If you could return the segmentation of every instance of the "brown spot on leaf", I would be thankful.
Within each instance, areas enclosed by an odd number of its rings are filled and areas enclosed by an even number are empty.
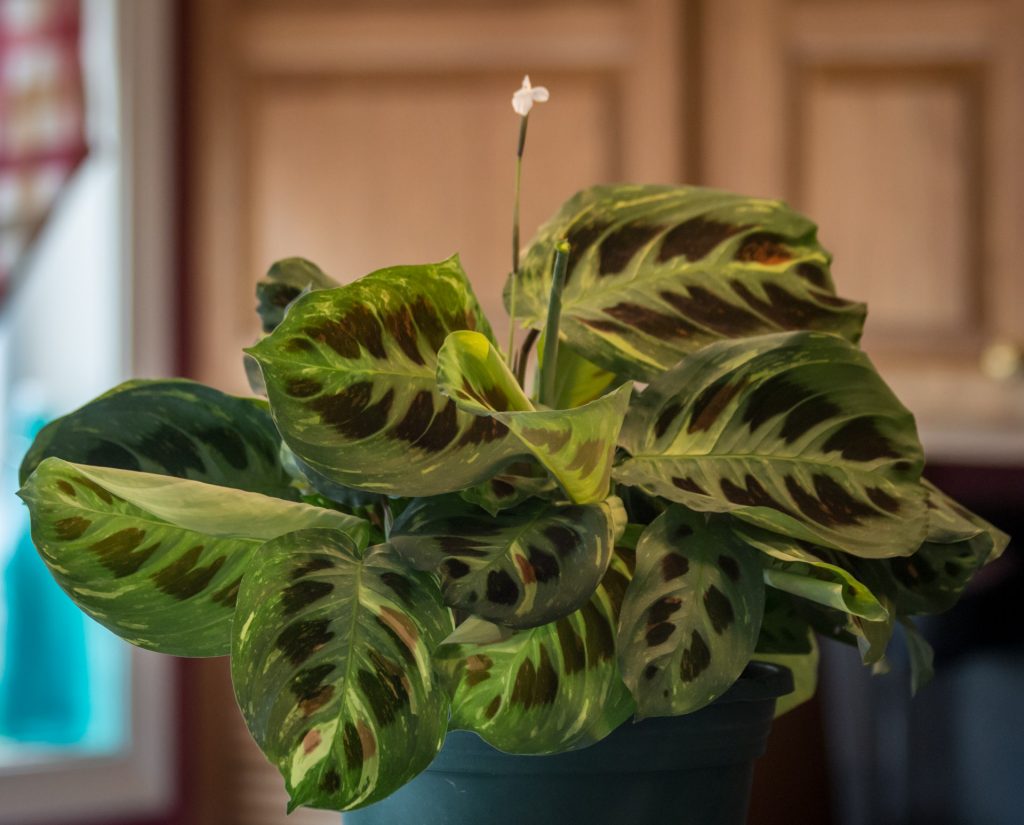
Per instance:
[[[778,374],[764,381],[751,392],[741,419],[748,424],[751,433],[772,418],[785,412],[813,396],[814,392],[792,381],[784,374]]]
[[[199,566],[198,562],[204,548],[201,544],[191,548],[175,561],[152,574],[151,581],[163,592],[180,601],[196,596],[205,589],[226,561],[225,556],[219,556],[208,564]]]
[[[242,577],[240,576],[232,582],[212,594],[211,599],[216,603],[220,604],[225,607],[233,609],[236,605]]]
[[[551,542],[560,558],[564,558],[568,554],[573,552],[581,545],[581,539],[577,532],[563,524],[550,524],[543,529],[543,535]],[[575,514],[571,512],[569,507],[562,514],[567,518],[574,518]]]
[[[384,324],[405,355],[415,364],[424,365],[425,361],[417,345],[418,334],[413,319],[412,312],[408,306],[403,305],[385,317]]]
[[[826,527],[841,525],[848,526],[859,524],[861,517],[877,515],[871,507],[856,499],[831,477],[821,474],[814,474],[813,479],[815,494],[810,494],[791,476],[786,476],[786,487],[802,513],[812,520]]]
[[[298,667],[336,635],[329,628],[329,619],[320,619],[299,621],[289,625],[278,635],[275,645],[294,666]]]
[[[305,736],[302,741],[302,747],[304,755],[307,755],[314,751],[322,742],[322,736],[319,730],[313,727]]]
[[[684,477],[673,476],[670,481],[675,487],[681,490],[701,495],[708,495],[702,486],[692,479]]]
[[[654,625],[648,628],[645,635],[645,641],[648,647],[655,647],[665,642],[674,632],[676,628],[674,624],[667,622]]]
[[[895,513],[899,511],[900,507],[899,501],[885,492],[882,488],[868,486],[866,490],[868,497],[875,505],[888,512]]]
[[[468,428],[459,440],[458,447],[470,446],[482,443],[489,443],[505,436],[508,432],[507,426],[495,419],[485,416],[476,416]]]
[[[678,415],[682,408],[682,403],[678,401],[671,401],[661,412],[655,422],[654,431],[656,438],[661,438],[666,432],[671,424]]]
[[[325,597],[333,591],[334,587],[332,583],[320,580],[308,579],[301,579],[291,584],[282,591],[281,604],[284,616],[289,616],[320,599]]]
[[[741,487],[727,479],[723,479],[720,484],[722,494],[732,503],[748,506],[768,507],[788,515],[793,515],[792,511],[787,507],[773,498],[770,494],[753,475],[747,474],[745,478],[745,487]]]
[[[559,645],[562,653],[563,671],[568,675],[581,671],[586,667],[586,656],[583,641],[573,627],[568,618],[562,617],[555,622]]]
[[[816,425],[840,415],[842,411],[837,404],[821,396],[813,396],[792,409],[787,415],[780,433],[787,444],[792,443]]]
[[[718,566],[727,577],[733,582],[738,582],[741,575],[740,567],[736,559],[731,556],[724,554],[719,554],[717,561]]]
[[[521,432],[522,437],[533,446],[544,449],[550,453],[555,453],[561,450],[568,442],[571,437],[571,432],[568,428],[562,429],[553,429],[524,427]]]
[[[649,609],[647,619],[648,625],[656,625],[666,621],[669,617],[681,608],[682,602],[680,597],[667,595],[660,598],[653,603]]]
[[[507,571],[498,569],[490,571],[487,576],[486,593],[487,599],[493,603],[506,606],[512,606],[520,600],[520,592],[519,587]]]
[[[501,694],[494,696],[494,697],[485,709],[484,713],[485,717],[489,720],[494,718],[500,708],[501,702]]]
[[[789,248],[785,245],[783,237],[770,232],[755,232],[745,237],[738,248],[735,257],[736,261],[758,263],[764,265],[774,265],[787,262],[792,259],[793,255]]]
[[[820,266],[814,263],[805,261],[798,264],[794,270],[796,274],[814,286],[824,289],[829,288],[829,280],[825,270]]]
[[[61,479],[56,482],[57,488],[64,494],[73,498],[77,495],[73,486],[65,480]]]
[[[160,544],[155,543],[147,547],[140,548],[146,534],[143,530],[136,528],[125,528],[97,541],[88,548],[96,555],[100,563],[118,579],[134,573],[151,557]]]

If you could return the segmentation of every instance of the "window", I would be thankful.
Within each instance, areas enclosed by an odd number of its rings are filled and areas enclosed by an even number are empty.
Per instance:
[[[53,822],[64,817],[105,821],[163,810],[168,804],[173,781],[172,666],[165,658],[131,649],[79,613],[44,575],[25,536],[27,513],[8,492],[15,489],[17,464],[33,432],[43,421],[78,406],[131,374],[166,373],[170,338],[167,294],[171,227],[169,58],[173,37],[170,1],[82,0],[90,155],[75,174],[33,249],[21,286],[0,315],[0,454],[5,495],[0,496],[0,799],[0,823]]]

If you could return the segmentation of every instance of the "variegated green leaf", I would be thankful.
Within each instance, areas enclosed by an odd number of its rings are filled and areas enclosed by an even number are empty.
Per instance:
[[[456,257],[438,264],[382,269],[343,287],[311,292],[297,300],[274,332],[247,351],[261,364],[274,417],[285,441],[299,458],[328,480],[353,487],[392,495],[425,496],[457,490],[488,478],[499,465],[522,450],[499,421],[462,412],[435,389],[436,353],[452,330],[480,329],[489,340],[491,333]]]
[[[764,614],[753,659],[780,665],[789,669],[793,675],[794,687],[792,692],[777,699],[775,710],[776,718],[797,707],[812,698],[816,690],[819,659],[819,651],[815,636],[807,622],[794,607],[794,599],[787,594],[769,587],[765,593],[765,603]]]
[[[938,613],[947,610],[957,602],[971,578],[983,564],[1001,554],[1009,540],[1006,535],[944,494],[932,485],[925,481],[928,505],[928,532],[925,540],[912,556],[887,559],[881,564],[866,564],[861,560],[844,558],[843,562],[874,591],[887,595],[901,615]]]
[[[599,588],[581,609],[544,626],[513,632],[472,616],[436,654],[437,666],[445,678],[453,698],[452,727],[474,731],[499,750],[517,753],[542,754],[578,748],[597,742],[630,717],[635,705],[619,674],[615,653],[615,628],[624,593],[631,576],[634,558],[632,549],[620,543]]]
[[[437,586],[429,576],[407,570],[384,544],[362,553],[346,534],[327,530],[301,530],[265,544],[245,576],[239,596],[232,649],[232,676],[236,697],[252,736],[284,777],[291,800],[289,811],[300,805],[337,810],[362,807],[388,795],[424,769],[436,755],[444,738],[449,711],[449,701],[432,668],[431,653],[452,630],[451,612],[442,604]]]
[[[523,392],[495,348],[485,336],[472,332],[457,332],[450,335],[438,355],[438,385],[463,411],[499,422],[513,433],[523,447],[547,468],[574,502],[584,504],[602,501],[608,494],[611,469],[617,437],[628,406],[632,388],[628,383],[596,400],[577,408],[562,410],[537,410]]]
[[[293,257],[277,261],[270,267],[265,278],[260,280],[256,286],[259,314],[264,332],[269,334],[279,325],[291,303],[305,292],[336,287],[341,284],[328,276],[315,264],[301,257]]]
[[[555,396],[551,405],[558,409],[569,409],[581,406],[599,398],[615,386],[622,383],[614,374],[597,366],[580,355],[567,346],[559,346],[556,356]],[[543,335],[538,358],[542,363],[544,354]]]
[[[694,512],[674,505],[648,527],[638,542],[636,572],[623,603],[617,646],[623,677],[637,701],[639,717],[678,715],[693,711],[713,701],[732,685],[750,660],[758,640],[765,600],[761,556],[733,531],[730,520]]]
[[[804,543],[748,525],[738,524],[737,530],[749,544],[766,554],[764,576],[766,583],[774,588],[871,621],[881,621],[887,619],[887,611],[868,587],[841,565],[838,553]],[[882,560],[871,560],[872,565],[880,564]]]
[[[817,333],[788,333],[715,344],[689,357],[650,384],[628,415],[619,441],[632,457],[615,471],[616,481],[636,485],[700,511],[729,511],[752,524],[798,539],[868,557],[910,555],[922,544],[926,528],[924,490],[918,483],[923,461],[913,418],[889,390],[864,354],[837,336]]]
[[[18,494],[30,507],[33,540],[55,579],[83,611],[133,644],[166,653],[190,656],[224,655],[230,649],[230,629],[240,579],[263,542],[293,530],[310,527],[332,527],[348,531],[365,545],[369,526],[363,521],[336,511],[184,479],[125,470],[78,465],[53,457],[43,460]]]
[[[162,379],[126,382],[73,412],[50,423],[41,431],[23,460],[19,473],[22,485],[44,458],[55,456],[72,462],[168,475],[295,500],[299,496],[278,459],[280,439],[264,401],[234,397],[191,381]]]
[[[459,496],[465,500],[482,508],[492,515],[516,506],[533,497],[552,498],[560,495],[558,485],[538,462],[532,459],[525,459],[510,465],[487,481],[459,492]]]
[[[413,503],[397,520],[390,535],[390,544],[407,563],[420,570],[437,572],[446,604],[508,627],[525,628],[544,624],[583,607],[605,574],[614,544],[625,528],[625,511],[617,497],[593,505],[560,505],[535,499],[492,517],[456,495],[441,500],[425,499]]]
[[[567,237],[571,252],[562,299],[560,331],[570,346],[595,364],[618,375],[649,381],[687,354],[717,340],[799,329],[834,332],[854,341],[859,340],[865,314],[865,306],[836,297],[829,272],[830,257],[816,241],[816,226],[778,201],[759,200],[703,187],[631,186],[596,186],[576,194],[539,232],[525,256],[518,276],[516,315],[538,329],[546,316],[554,244]],[[506,307],[511,287],[505,286]]]

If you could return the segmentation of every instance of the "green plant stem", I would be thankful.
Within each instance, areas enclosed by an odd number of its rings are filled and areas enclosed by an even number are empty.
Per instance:
[[[511,368],[515,364],[514,351],[515,337],[517,285],[519,268],[520,240],[520,200],[522,169],[522,160],[524,152],[528,121],[528,115],[521,116],[519,136],[517,147],[514,192],[513,221],[512,232],[512,262],[511,285],[509,312],[509,326],[508,345],[506,357],[508,364]]]
[[[556,243],[552,282],[545,329],[545,340],[543,356],[540,369],[540,386],[539,401],[547,406],[553,405],[556,395],[557,361],[561,307],[561,296],[565,278],[570,247],[568,241],[564,239]]]

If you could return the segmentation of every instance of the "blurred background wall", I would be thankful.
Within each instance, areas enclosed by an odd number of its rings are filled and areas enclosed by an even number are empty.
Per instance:
[[[108,0],[117,25],[120,97],[135,114],[121,121],[131,169],[124,182],[129,223],[122,222],[134,373],[177,372],[231,391],[247,391],[239,350],[256,340],[253,284],[276,258],[303,254],[343,282],[385,265],[437,260],[458,252],[502,341],[501,289],[509,266],[509,232],[517,123],[508,101],[525,71],[552,94],[531,120],[524,176],[523,217],[525,238],[575,190],[596,181],[689,182],[784,199],[818,221],[840,293],[871,306],[864,346],[917,419],[935,481],[1009,532],[1021,533],[1024,492],[1024,275],[1024,0],[324,0]],[[821,697],[779,721],[756,779],[751,823],[989,825],[1019,822],[1020,794],[1012,777],[1024,771],[1024,729],[1000,710],[1024,689],[1024,653],[1013,610],[1024,594],[1019,551],[1015,545],[955,611],[930,629],[937,644],[939,679],[909,705],[898,650],[892,676],[872,679],[860,671],[855,651],[828,649]],[[223,661],[180,663],[177,692],[165,709],[178,736],[174,799],[146,825],[274,825],[285,822],[281,781],[251,744],[233,705]],[[130,7],[162,10],[133,38]],[[301,811],[286,820],[294,825],[336,822],[336,816]]]

